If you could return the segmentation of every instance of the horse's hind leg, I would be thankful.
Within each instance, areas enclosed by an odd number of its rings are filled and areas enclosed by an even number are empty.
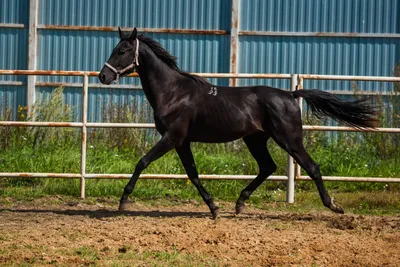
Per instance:
[[[314,181],[316,185],[323,203],[327,207],[333,211],[339,213],[344,213],[343,208],[339,205],[334,203],[332,198],[330,197],[325,188],[320,172],[319,165],[311,159],[311,158],[305,150],[302,144],[301,147],[298,151],[292,152],[292,156],[309,175]]]
[[[274,140],[294,158],[297,162],[308,174],[312,178],[316,185],[320,196],[322,201],[324,205],[333,211],[339,213],[344,213],[343,209],[339,204],[335,204],[327,192],[322,179],[320,172],[319,165],[315,162],[312,159],[306,151],[303,145],[302,140],[302,133],[301,122],[297,121],[293,121],[289,126],[288,121],[282,122],[284,121],[278,122],[276,121],[274,126],[278,126],[271,131],[271,135]]]
[[[243,138],[244,141],[252,155],[258,163],[259,167],[259,173],[257,177],[244,189],[242,191],[236,203],[236,215],[242,212],[244,208],[244,202],[249,199],[250,195],[264,182],[267,177],[273,173],[276,169],[276,165],[270,155],[266,145],[268,138],[265,133],[259,133],[250,135]]]

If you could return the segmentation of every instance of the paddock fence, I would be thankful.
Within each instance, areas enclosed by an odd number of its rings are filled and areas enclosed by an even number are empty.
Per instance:
[[[34,70],[0,70],[0,75],[54,76],[79,76],[83,77],[83,83],[74,85],[82,88],[82,117],[81,122],[41,122],[31,121],[27,122],[15,121],[0,121],[0,126],[29,127],[69,127],[81,129],[81,148],[80,173],[51,173],[9,172],[0,172],[0,177],[53,178],[65,178],[80,179],[80,197],[85,199],[85,189],[86,179],[126,179],[130,178],[132,174],[104,174],[86,173],[87,131],[88,128],[155,128],[154,123],[93,123],[87,121],[88,113],[88,89],[103,88],[100,86],[89,85],[89,77],[98,76],[99,72],[75,71],[56,71]],[[285,79],[290,80],[290,91],[303,89],[304,80],[337,80],[362,81],[400,82],[400,77],[351,76],[335,75],[289,74],[245,74],[211,73],[193,73],[199,76],[207,78],[226,78],[241,79],[245,78],[258,79]],[[283,181],[287,182],[287,190],[286,199],[288,203],[294,203],[294,195],[295,181],[311,181],[309,176],[300,175],[300,168],[292,158],[288,155],[287,162],[286,175],[272,175],[267,179],[275,181]],[[362,177],[323,176],[324,181],[370,182],[391,183],[400,183],[400,178]],[[201,179],[218,180],[251,180],[255,178],[255,175],[229,175],[205,174],[200,176]],[[351,127],[337,126],[327,126],[303,125],[303,130],[310,131],[345,131],[349,132],[360,131]],[[165,174],[142,174],[140,179],[187,179],[187,175]],[[362,131],[367,132],[400,134],[400,128],[378,128],[374,129],[363,129]],[[9,81],[0,81],[0,85],[8,85],[14,83]],[[365,94],[365,92],[346,92],[349,94]],[[128,76],[137,77],[136,72]],[[342,91],[336,92],[332,93],[347,94]],[[300,108],[303,100],[299,99]]]

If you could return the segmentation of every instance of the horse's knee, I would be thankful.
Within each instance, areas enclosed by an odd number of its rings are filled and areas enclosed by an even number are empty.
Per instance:
[[[321,177],[320,168],[318,164],[314,162],[313,162],[310,167],[309,172],[310,170],[310,174],[309,174],[313,180],[318,179],[322,178]]]

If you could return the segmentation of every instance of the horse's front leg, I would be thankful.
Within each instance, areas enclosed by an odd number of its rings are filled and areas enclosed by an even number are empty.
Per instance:
[[[174,144],[173,140],[169,134],[164,134],[160,140],[145,156],[141,158],[137,164],[133,175],[128,183],[125,187],[124,192],[121,198],[119,206],[120,211],[126,210],[129,203],[128,200],[129,195],[131,194],[140,175],[145,168],[152,162],[156,160],[174,148]]]
[[[219,207],[215,206],[212,196],[208,192],[203,186],[200,181],[199,177],[194,160],[193,155],[190,148],[190,143],[185,143],[181,146],[176,148],[176,150],[180,158],[190,180],[195,186],[199,192],[204,201],[209,208],[212,214],[213,219],[216,219],[219,215]]]

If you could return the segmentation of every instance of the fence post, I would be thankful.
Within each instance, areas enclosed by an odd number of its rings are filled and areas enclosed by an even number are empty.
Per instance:
[[[28,66],[27,66],[29,70],[36,70],[37,66],[37,35],[38,13],[38,4],[39,6],[38,0],[30,0],[29,13],[29,31],[28,54]],[[31,115],[32,108],[36,100],[36,90],[35,86],[36,82],[36,75],[29,75],[27,78],[27,94],[26,98],[27,102],[28,115]]]
[[[301,175],[301,168],[300,166],[296,161],[295,166],[295,179],[299,178]],[[301,117],[303,120],[303,98],[301,97],[300,96],[297,100],[299,104]],[[304,87],[303,86],[304,79],[300,76],[298,80],[298,83],[295,89],[296,90],[300,90]]]
[[[80,172],[81,176],[80,183],[80,196],[81,198],[85,198],[85,186],[86,164],[86,156],[87,134],[87,117],[88,95],[88,76],[86,72],[85,71],[83,78],[82,104],[82,128],[81,149],[81,165]]]
[[[288,155],[287,168],[287,175],[288,179],[287,184],[287,188],[286,201],[289,203],[294,203],[294,197],[295,177],[295,165],[293,159],[290,155]],[[293,74],[291,75],[290,86],[290,90],[295,92],[296,88],[298,79],[298,74]]]
[[[232,6],[231,11],[231,21],[230,52],[230,73],[237,73],[238,59],[237,57],[238,53],[238,48],[239,40],[238,42],[239,35],[238,37],[239,17],[239,12],[240,0],[232,0],[231,5]],[[230,82],[229,81],[230,86],[236,86],[236,79],[231,77]]]

